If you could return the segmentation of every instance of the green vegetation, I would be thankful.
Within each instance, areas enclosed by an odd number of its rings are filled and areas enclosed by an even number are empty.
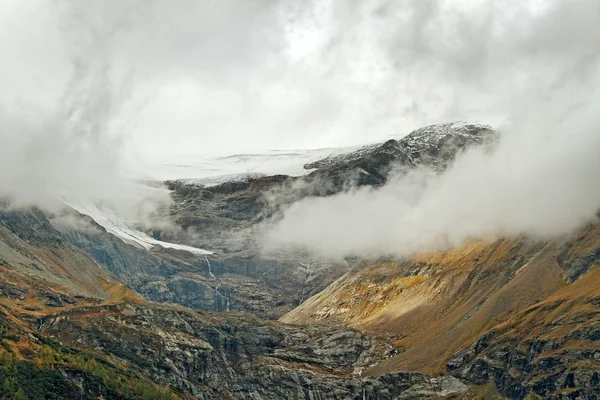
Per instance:
[[[103,358],[92,352],[84,352],[71,349],[63,349],[58,346],[43,345],[38,355],[31,360],[21,360],[11,351],[4,351],[0,357],[0,399],[26,399],[30,400],[55,399],[96,399],[100,396],[105,399],[124,399],[141,400],[145,399],[168,400],[175,400],[180,398],[168,389],[163,389],[152,383],[143,379],[132,371],[113,365]]]

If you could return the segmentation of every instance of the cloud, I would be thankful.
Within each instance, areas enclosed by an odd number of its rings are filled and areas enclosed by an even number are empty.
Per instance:
[[[501,119],[505,137],[492,157],[472,151],[441,177],[416,172],[407,183],[401,177],[377,192],[361,191],[328,199],[308,199],[291,207],[275,230],[283,241],[313,248],[322,231],[340,235],[348,245],[321,240],[324,247],[342,246],[333,253],[402,251],[458,241],[469,236],[503,233],[561,234],[593,216],[597,198],[592,184],[597,168],[592,155],[597,148],[598,65],[599,5],[595,0],[553,1],[370,0],[364,1],[320,0],[298,2],[270,1],[156,1],[126,0],[118,2],[15,2],[2,4],[0,50],[4,57],[0,72],[9,78],[0,99],[0,195],[17,197],[21,202],[47,205],[66,192],[88,198],[113,198],[120,204],[136,204],[142,195],[125,180],[130,167],[138,168],[135,153],[188,152],[229,153],[276,147],[305,147],[342,146],[405,134],[420,125],[459,119],[474,120]],[[386,246],[367,240],[380,230],[395,239]],[[335,211],[337,206],[356,218],[344,218]],[[420,233],[409,240],[403,226]],[[417,185],[412,193],[400,187]],[[390,221],[400,221],[392,227],[381,227]]]
[[[566,5],[556,1],[371,0],[361,1],[323,0],[291,1],[178,1],[176,5],[166,1],[123,0],[117,3],[94,0],[83,3],[68,1],[16,4],[6,10],[0,51],[9,56],[0,69],[16,78],[10,85],[17,94],[47,103],[59,97],[71,71],[72,48],[85,49],[78,58],[95,63],[102,59],[116,75],[131,74],[134,82],[130,89],[130,130],[120,133],[132,142],[126,151],[141,154],[190,153],[228,154],[276,148],[317,148],[370,142],[391,136],[400,136],[419,126],[458,119],[483,120],[502,118],[514,105],[510,92],[542,89],[547,81],[560,79],[555,73],[568,67],[571,57],[556,57],[557,50],[580,54],[579,46],[564,46],[564,37],[553,30],[580,18],[594,19],[596,5],[588,1],[576,1]],[[595,33],[588,20],[572,31],[572,43],[587,42]],[[550,15],[551,7],[560,7],[561,11]]]
[[[148,197],[149,190],[143,190],[127,176],[125,138],[121,133],[130,127],[131,118],[132,80],[126,70],[113,68],[110,57],[102,50],[108,37],[100,28],[62,11],[55,14],[50,12],[43,14],[51,23],[42,18],[34,19],[44,27],[62,26],[62,41],[54,37],[49,42],[61,43],[60,50],[68,62],[57,79],[61,84],[39,96],[28,86],[18,86],[23,91],[9,92],[14,98],[4,94],[0,107],[0,197],[12,199],[13,204],[29,206],[34,205],[53,210],[63,206],[63,199],[82,201],[109,202],[125,211],[124,217],[133,217],[141,201]],[[168,201],[168,192],[155,190],[151,194],[155,200]],[[23,9],[24,16],[38,16],[38,11]],[[119,28],[115,21],[111,28],[101,27],[111,32]],[[44,69],[44,64],[38,64],[35,68]],[[26,70],[30,65],[24,64]]]
[[[473,23],[453,26],[455,36],[440,38],[427,29],[442,14],[438,6],[414,10],[424,22],[416,37],[423,41],[416,50],[426,57],[431,51],[432,61],[447,71],[448,79],[460,79],[467,89],[479,86],[490,89],[477,95],[502,106],[507,122],[501,126],[502,137],[492,153],[473,148],[460,156],[448,170],[440,174],[417,170],[405,176],[397,176],[380,189],[360,189],[325,198],[307,198],[290,206],[266,235],[266,248],[297,247],[327,257],[401,255],[458,245],[468,239],[490,239],[500,236],[527,235],[542,239],[557,238],[570,234],[582,225],[596,220],[600,205],[600,156],[600,118],[596,110],[600,107],[600,63],[596,44],[600,34],[600,6],[594,1],[554,2],[539,10],[504,18],[491,9],[482,27],[483,35]],[[454,22],[468,21],[466,13]],[[439,34],[447,33],[441,24]],[[455,42],[455,47],[443,45]]]

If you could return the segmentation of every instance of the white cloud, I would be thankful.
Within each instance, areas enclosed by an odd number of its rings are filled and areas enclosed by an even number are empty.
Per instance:
[[[462,1],[372,0],[353,2],[336,0],[291,2],[277,1],[157,1],[125,0],[117,3],[101,1],[18,2],[5,3],[0,48],[8,56],[0,70],[10,71],[12,92],[0,95],[2,102],[13,103],[14,95],[27,102],[50,104],[60,97],[70,74],[74,48],[81,60],[107,63],[115,75],[132,77],[131,98],[134,105],[127,116],[131,128],[125,133],[131,152],[151,153],[204,152],[224,153],[290,147],[320,147],[368,142],[392,135],[400,135],[425,124],[460,119],[476,119],[505,115],[512,102],[510,93],[539,79],[549,79],[568,62],[568,58],[554,59],[554,42],[568,53],[579,49],[566,49],[563,38],[541,19],[534,1]],[[558,26],[572,18],[594,19],[593,3],[577,0],[552,17]],[[573,44],[591,34],[587,22],[573,32]],[[557,2],[545,2],[547,9]]]
[[[596,220],[600,205],[600,117],[597,112],[600,107],[600,63],[597,43],[600,36],[600,6],[594,1],[558,2],[543,12],[537,9],[530,19],[527,14],[503,20],[491,11],[479,30],[474,24],[453,27],[455,36],[442,39],[426,35],[427,27],[440,16],[434,8],[414,9],[423,24],[417,35],[422,41],[417,50],[437,68],[445,68],[448,81],[458,79],[470,90],[479,85],[487,89],[464,102],[481,100],[502,106],[509,123],[502,127],[503,136],[496,150],[490,155],[476,148],[466,152],[441,176],[418,170],[405,177],[396,177],[380,189],[361,189],[327,198],[309,198],[291,205],[281,220],[273,225],[266,238],[266,249],[290,246],[309,250],[326,257],[400,255],[457,245],[470,238],[528,235],[538,238],[557,238],[569,234],[586,223]],[[439,46],[450,42],[461,44],[454,47]]]
[[[359,210],[358,225],[373,236],[379,228],[391,237],[400,238],[406,233],[397,225],[385,228],[371,222],[389,215],[420,233],[408,243],[416,248],[428,243],[426,238],[446,235],[441,226],[463,226],[449,236],[451,240],[494,232],[560,233],[589,217],[596,200],[592,183],[597,166],[591,156],[597,148],[597,108],[599,19],[598,2],[593,0],[557,1],[508,1],[338,0],[290,2],[278,1],[154,1],[128,0],[113,2],[100,1],[6,2],[1,5],[0,52],[4,55],[0,70],[7,88],[0,94],[1,194],[14,194],[29,202],[42,202],[64,188],[93,197],[123,194],[123,164],[132,165],[136,154],[191,152],[231,153],[277,147],[308,147],[343,146],[399,135],[426,124],[458,119],[475,120],[496,117],[512,121],[505,129],[510,137],[491,159],[473,153],[440,178],[425,178],[426,187],[417,198],[423,203],[403,205],[394,185],[375,192],[298,204],[284,218],[281,238],[310,246],[312,206],[322,221],[344,222],[318,212],[337,200],[342,208]],[[294,214],[302,216],[303,234],[283,229]],[[361,236],[351,237],[353,247],[376,252]],[[383,216],[369,206],[370,199],[390,208]],[[436,228],[420,221],[429,214],[442,223]],[[472,170],[474,185],[461,183],[467,170]],[[471,200],[459,201],[466,190]],[[337,254],[347,253],[349,248],[339,248]],[[548,183],[556,175],[558,183]]]

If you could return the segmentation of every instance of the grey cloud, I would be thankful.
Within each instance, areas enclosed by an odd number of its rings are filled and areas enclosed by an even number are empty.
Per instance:
[[[449,236],[451,242],[472,234],[485,235],[495,232],[565,232],[591,215],[591,206],[584,203],[572,217],[549,227],[530,221],[529,226],[507,224],[534,204],[520,194],[529,194],[535,178],[551,179],[544,170],[565,178],[565,191],[542,185],[538,191],[558,201],[531,212],[541,220],[566,207],[575,194],[595,204],[594,190],[582,191],[592,178],[578,171],[594,172],[596,166],[588,153],[595,149],[598,75],[599,4],[595,1],[471,1],[373,0],[349,2],[338,0],[310,1],[150,1],[128,0],[113,2],[99,1],[15,2],[2,4],[0,50],[7,57],[0,70],[8,78],[7,90],[0,94],[1,113],[0,185],[3,194],[15,194],[30,202],[41,202],[63,187],[86,196],[141,197],[123,178],[129,167],[138,165],[135,156],[166,152],[236,153],[269,148],[342,146],[402,135],[421,125],[459,119],[509,121],[503,129],[508,137],[493,158],[470,155],[441,177],[421,179],[429,189],[418,191],[422,207],[393,205],[404,201],[392,186],[375,193],[358,192],[350,196],[297,204],[281,223],[282,237],[307,246],[307,234],[289,232],[293,215],[303,215],[305,233],[314,229],[309,209],[326,210],[329,202],[342,201],[345,208],[370,210],[370,197],[391,208],[392,215],[409,227],[425,215],[442,215],[441,222],[451,226],[460,215],[464,232]],[[452,183],[471,193],[475,216],[469,216],[449,189]],[[460,187],[460,172],[472,169],[482,174],[474,187]],[[422,248],[429,238],[447,233],[430,227],[419,236],[424,241],[407,247]],[[504,175],[495,170],[502,167],[521,176],[523,189],[514,183],[515,175]],[[490,194],[496,193],[511,206],[503,210]],[[372,211],[372,218],[361,220],[364,227],[383,217]],[[388,234],[401,238],[404,232],[391,229]],[[378,249],[362,246],[365,251],[389,251],[393,248]],[[438,196],[451,202],[447,205],[435,203]],[[562,196],[550,196],[555,191],[570,193]]]
[[[575,2],[553,2],[543,11],[529,13],[521,8],[514,16],[509,12],[491,17],[485,22],[497,28],[481,27],[487,34],[480,36],[467,24],[454,30],[452,40],[463,44],[460,48],[468,48],[470,42],[477,49],[484,49],[485,56],[478,50],[474,54],[458,52],[467,59],[456,58],[452,47],[446,52],[434,51],[439,67],[446,70],[449,84],[474,95],[460,100],[466,103],[481,101],[501,111],[507,122],[501,126],[502,137],[495,151],[489,154],[477,149],[466,152],[445,172],[438,175],[416,170],[407,177],[397,177],[379,190],[362,189],[327,198],[306,199],[289,207],[281,220],[273,225],[266,238],[266,249],[291,246],[311,251],[324,257],[342,257],[354,255],[408,255],[415,252],[456,246],[468,239],[491,239],[504,235],[513,237],[523,235],[546,239],[566,237],[581,226],[596,220],[600,205],[600,191],[596,182],[600,177],[600,119],[596,110],[600,107],[600,66],[597,47],[600,14],[597,2],[584,0]],[[443,48],[449,43],[441,24],[439,36],[427,36],[424,42]],[[428,24],[448,17],[426,7],[427,18],[421,18],[427,31]],[[463,71],[473,71],[471,78]]]

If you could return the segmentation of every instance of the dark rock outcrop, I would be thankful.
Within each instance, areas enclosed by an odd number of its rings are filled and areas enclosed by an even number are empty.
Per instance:
[[[64,312],[46,317],[39,325],[43,326],[42,333],[54,336],[64,342],[101,351],[144,371],[155,380],[192,394],[199,399],[233,398],[246,399],[407,399],[450,398],[465,391],[467,387],[454,377],[429,378],[418,372],[399,372],[374,379],[360,378],[360,370],[386,356],[383,342],[354,330],[345,328],[305,327],[271,323],[235,314],[205,315],[186,310],[160,306],[138,305],[120,305],[116,306],[91,308],[82,316],[82,312]]]
[[[491,127],[483,125],[458,123],[450,123],[439,125],[432,125],[416,130],[399,140],[391,139],[384,143],[366,146],[352,153],[330,157],[304,165],[305,169],[317,169],[308,175],[307,180],[330,188],[331,194],[351,186],[379,186],[386,183],[391,171],[401,172],[422,166],[440,171],[446,168],[456,157],[461,152],[472,146],[483,145],[490,147],[494,144],[497,138],[497,134]]]

